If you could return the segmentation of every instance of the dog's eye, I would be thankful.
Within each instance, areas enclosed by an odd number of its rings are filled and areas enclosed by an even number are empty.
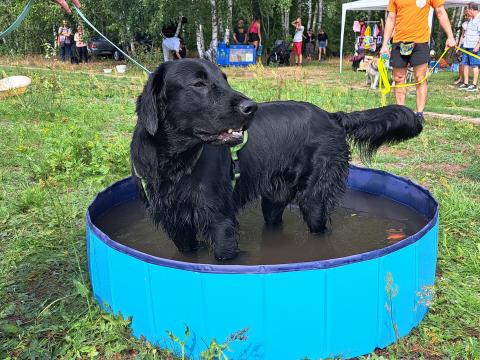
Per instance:
[[[200,80],[201,81],[197,81],[195,82],[190,86],[197,87],[202,87],[206,86],[206,83],[205,82]]]

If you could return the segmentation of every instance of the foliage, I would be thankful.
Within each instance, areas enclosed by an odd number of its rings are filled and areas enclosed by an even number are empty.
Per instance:
[[[210,44],[212,24],[210,6],[210,1],[205,0],[185,1],[161,0],[82,0],[82,10],[95,26],[113,41],[122,44],[131,44],[139,34],[148,35],[157,49],[161,47],[161,32],[162,26],[176,23],[181,15],[187,16],[189,21],[183,29],[182,35],[186,40],[188,49],[195,49],[195,23],[202,23],[208,38],[205,43]],[[6,39],[4,45],[0,40],[0,54],[15,54],[22,55],[42,52],[42,44],[49,43],[54,44],[55,33],[63,19],[67,19],[75,29],[80,20],[77,14],[69,15],[65,14],[50,1],[36,1],[33,6],[31,12],[22,26]],[[307,24],[308,9],[307,0],[233,0],[233,24],[227,24],[228,14],[228,0],[216,0],[216,4],[219,20],[225,27],[235,25],[238,19],[245,19],[247,27],[253,16],[259,16],[261,20],[264,42],[269,49],[275,40],[283,38],[281,19],[282,11],[289,10],[293,17],[300,16]],[[329,49],[334,55],[339,53],[340,38],[341,5],[349,0],[324,0],[323,5],[323,27],[329,36]],[[386,15],[381,11],[347,13],[345,36],[345,54],[351,53],[354,36],[351,27],[354,19],[365,19],[378,20]],[[0,4],[0,29],[6,28],[21,11],[26,1],[4,0]],[[436,42],[439,48],[444,41],[443,33],[436,26]],[[290,34],[295,30],[290,26]],[[225,29],[220,29],[221,36]],[[314,5],[319,1],[313,0]]]

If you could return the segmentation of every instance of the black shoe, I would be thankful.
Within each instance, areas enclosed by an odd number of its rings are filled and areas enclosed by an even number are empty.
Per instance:
[[[423,125],[425,121],[425,119],[423,115],[423,112],[416,112],[415,115],[418,121]]]
[[[458,90],[468,90],[466,89],[470,86],[469,85],[464,83],[462,84],[458,87]]]
[[[467,86],[469,87],[465,90],[469,92],[474,92],[478,91],[478,90],[477,86],[472,84],[473,85]]]

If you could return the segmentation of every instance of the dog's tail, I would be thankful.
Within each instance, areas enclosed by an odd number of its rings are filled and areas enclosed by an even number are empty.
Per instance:
[[[347,137],[357,149],[362,157],[368,159],[373,155],[380,146],[386,143],[397,143],[417,136],[422,130],[423,126],[421,118],[416,116],[413,111],[406,107],[398,105],[390,105],[385,107],[349,113],[339,112],[333,114],[346,131]]]

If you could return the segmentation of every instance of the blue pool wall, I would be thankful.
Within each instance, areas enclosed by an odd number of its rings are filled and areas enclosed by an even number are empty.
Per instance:
[[[229,265],[192,264],[154,257],[124,246],[110,239],[93,224],[96,218],[112,207],[139,197],[131,178],[116,183],[97,195],[87,214],[87,243],[90,277],[94,296],[105,310],[132,318],[131,328],[135,337],[143,336],[151,343],[172,349],[178,348],[168,337],[167,330],[182,338],[186,324],[191,333],[186,346],[187,356],[197,359],[213,338],[222,344],[231,334],[247,328],[247,340],[230,343],[231,352],[227,353],[231,359],[298,359],[307,357],[313,359],[338,356],[346,358],[358,356],[393,343],[398,337],[407,335],[427,315],[427,307],[435,277],[438,234],[438,204],[428,191],[409,180],[376,170],[351,167],[348,183],[350,188],[388,197],[413,208],[428,219],[427,225],[416,234],[384,249],[343,258],[305,263],[249,266]]]

